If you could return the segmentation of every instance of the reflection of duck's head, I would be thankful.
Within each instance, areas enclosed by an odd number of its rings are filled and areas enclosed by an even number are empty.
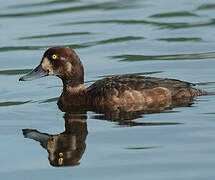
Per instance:
[[[143,109],[150,109],[161,106],[169,106],[172,99],[179,99],[201,95],[206,93],[191,86],[194,84],[173,79],[159,78],[127,75],[125,76],[114,76],[105,78],[96,82],[86,89],[84,87],[84,68],[77,54],[73,50],[68,47],[54,47],[47,50],[44,54],[40,65],[31,72],[20,78],[20,81],[31,80],[45,76],[54,75],[62,79],[63,83],[63,92],[58,103],[60,108],[67,106],[99,106],[104,105],[113,106],[117,105],[122,106],[126,105],[141,104]]]
[[[79,162],[83,155],[85,151],[86,147],[86,142],[85,144],[87,133],[87,124],[83,122],[79,122],[75,121],[75,122],[70,123],[69,127],[66,128],[70,130],[67,130],[63,133],[56,135],[52,135],[47,144],[47,150],[49,154],[49,161],[52,166],[75,166],[80,164]]]
[[[86,138],[88,133],[87,129],[86,116],[86,112],[81,111],[83,112],[66,113],[64,116],[65,122],[65,131],[62,133],[56,135],[52,135],[45,133],[39,132],[38,130],[32,129],[22,129],[24,137],[40,142],[41,146],[47,150],[48,152],[48,158],[51,165],[54,166],[60,167],[61,166],[75,166],[80,164],[80,162],[79,162],[83,155],[85,151],[86,147]]]

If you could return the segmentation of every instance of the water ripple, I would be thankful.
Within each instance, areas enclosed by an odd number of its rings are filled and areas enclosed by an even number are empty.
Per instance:
[[[20,39],[38,39],[47,38],[58,37],[71,36],[86,35],[93,34],[89,32],[73,32],[71,33],[60,33],[50,34],[44,35],[32,36],[28,36],[17,38]]]
[[[46,45],[48,46],[10,46],[0,47],[0,52],[15,51],[19,51],[28,50],[32,51],[35,50],[39,50],[46,49],[52,47],[50,44],[50,46]],[[70,47],[75,49],[82,48],[86,47],[81,45],[75,44],[71,45],[69,45]]]
[[[0,52],[13,51],[28,50],[39,50],[45,47],[39,46],[6,46],[4,47],[0,47]]]
[[[139,40],[144,39],[144,37],[136,36],[125,36],[123,37],[112,38],[110,39],[104,40],[87,43],[85,44],[92,44],[90,45],[98,44],[96,45],[101,44],[106,44],[111,43],[122,42],[126,41]]]
[[[196,27],[213,26],[215,25],[215,19],[212,19],[206,22],[199,23],[195,23],[179,22],[165,22],[155,21],[139,20],[135,20],[129,19],[131,20],[104,20],[90,21],[72,22],[57,24],[56,25],[64,26],[80,24],[112,24],[110,23],[119,24],[127,25],[132,24],[130,25],[137,24],[146,24],[156,26],[160,28],[160,29],[164,28],[171,29],[190,28]]]
[[[105,3],[99,3],[95,4],[78,6],[72,7],[61,8],[49,10],[29,12],[16,13],[12,13],[0,14],[0,18],[4,18],[17,17],[15,18],[24,17],[40,16],[47,15],[56,14],[69,13],[79,11],[79,12],[83,11],[96,10],[103,10],[128,9],[136,7],[137,8],[136,6],[129,3],[120,3],[112,2],[109,2]]]
[[[197,85],[206,86],[215,84],[215,82],[201,82],[197,83],[194,83]]]
[[[199,42],[203,42],[203,40],[201,38],[197,37],[177,37],[173,38],[161,38],[156,40],[171,42],[181,42],[192,41]]]
[[[57,102],[59,98],[60,97],[53,97],[55,98],[51,98],[40,101],[39,103],[44,103]]]
[[[62,44],[62,47],[63,46],[67,46],[73,49],[87,48],[88,47],[99,45],[114,43],[121,42],[137,40],[144,39],[144,37],[136,36],[123,36],[125,37],[120,37],[108,39],[97,41],[88,42],[80,44]],[[46,46],[12,46],[0,47],[0,52],[10,51],[14,51],[31,50],[37,50],[46,49],[54,46],[56,45],[52,45]],[[55,46],[60,46],[61,44],[59,44]]]
[[[214,59],[215,57],[215,52],[209,52],[207,53],[185,54],[167,55],[134,55],[125,55],[111,56],[111,58],[116,59],[120,59],[120,61],[139,61],[156,60],[186,60],[190,59],[188,60],[208,59]]]
[[[16,70],[12,69],[13,70],[9,69],[11,70],[2,70],[0,71],[0,75],[18,75],[27,73],[31,71],[33,69],[14,69]]]
[[[129,19],[131,20],[127,19],[129,20],[119,20],[112,19],[108,20],[99,20],[93,21],[95,20],[89,21],[81,21],[75,22],[61,23],[56,25],[60,25],[61,27],[61,25],[65,26],[69,25],[84,24],[108,24],[112,23],[121,24],[148,24],[149,22],[145,20],[135,20]]]
[[[2,102],[1,101],[0,106],[9,106],[20,105],[25,104],[30,102],[32,101],[8,101],[6,102]]]
[[[198,16],[197,14],[185,11],[181,11],[177,12],[173,12],[165,13],[160,13],[152,15],[149,17],[156,18],[169,18],[174,17],[172,18],[179,17],[190,17],[190,16],[194,17],[198,17]]]
[[[211,3],[211,5],[209,2],[208,4],[204,4],[198,7],[197,10],[206,10],[215,9],[215,4]]]
[[[8,9],[13,9],[22,8],[26,8],[40,6],[38,7],[45,6],[56,4],[62,4],[69,3],[80,2],[80,0],[55,0],[53,1],[44,2],[32,3],[21,4],[9,6]]]
[[[124,149],[131,150],[143,150],[152,149],[159,148],[159,146],[150,146],[142,147],[136,146],[138,147],[127,147]]]

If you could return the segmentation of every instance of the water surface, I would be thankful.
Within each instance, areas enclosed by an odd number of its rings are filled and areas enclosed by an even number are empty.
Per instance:
[[[134,74],[161,77],[169,77],[197,83],[197,87],[215,93],[214,69],[215,65],[215,40],[214,31],[215,21],[214,17],[215,5],[213,0],[200,1],[185,0],[175,1],[170,0],[164,1],[158,0],[152,1],[130,0],[92,0],[88,1],[76,0],[26,0],[16,1],[9,0],[1,2],[0,21],[1,38],[0,49],[0,80],[1,84],[0,93],[0,142],[1,152],[0,179],[7,179],[80,179],[162,179],[197,179],[215,179],[214,164],[215,147],[214,143],[215,113],[214,107],[215,103],[215,96],[204,96],[196,98],[193,104],[188,107],[180,107],[167,110],[161,113],[138,113],[130,115],[126,114],[105,114],[101,112],[90,111],[78,113],[76,119],[82,120],[74,125],[72,120],[73,114],[63,114],[58,108],[56,103],[61,91],[61,81],[55,77],[48,77],[30,82],[18,83],[19,76],[28,72],[40,62],[43,52],[48,48],[54,46],[65,45],[75,49],[83,62],[85,69],[85,85],[89,86],[94,81],[107,76],[119,74]],[[68,158],[68,167],[62,167],[62,147],[59,151],[57,146],[53,143],[57,141],[61,143],[72,144],[69,150],[75,158]],[[77,146],[79,151],[74,152],[74,137],[78,140]],[[55,154],[50,150],[50,146],[57,149]]]

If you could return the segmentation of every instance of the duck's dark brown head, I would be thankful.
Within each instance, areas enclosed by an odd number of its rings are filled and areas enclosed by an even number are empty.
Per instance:
[[[41,61],[39,65],[31,72],[25,75],[18,80],[22,81],[26,81],[40,78],[46,76],[50,75],[54,75],[60,77],[65,85],[68,85],[72,87],[76,87],[79,85],[84,83],[84,71],[83,66],[77,54],[73,50],[68,47],[52,47],[45,52]]]

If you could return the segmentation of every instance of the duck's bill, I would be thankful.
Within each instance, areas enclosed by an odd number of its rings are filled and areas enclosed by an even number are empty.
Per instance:
[[[48,75],[48,72],[43,70],[42,66],[40,65],[38,66],[34,69],[34,70],[23,76],[18,80],[21,81],[28,81],[40,78]]]

